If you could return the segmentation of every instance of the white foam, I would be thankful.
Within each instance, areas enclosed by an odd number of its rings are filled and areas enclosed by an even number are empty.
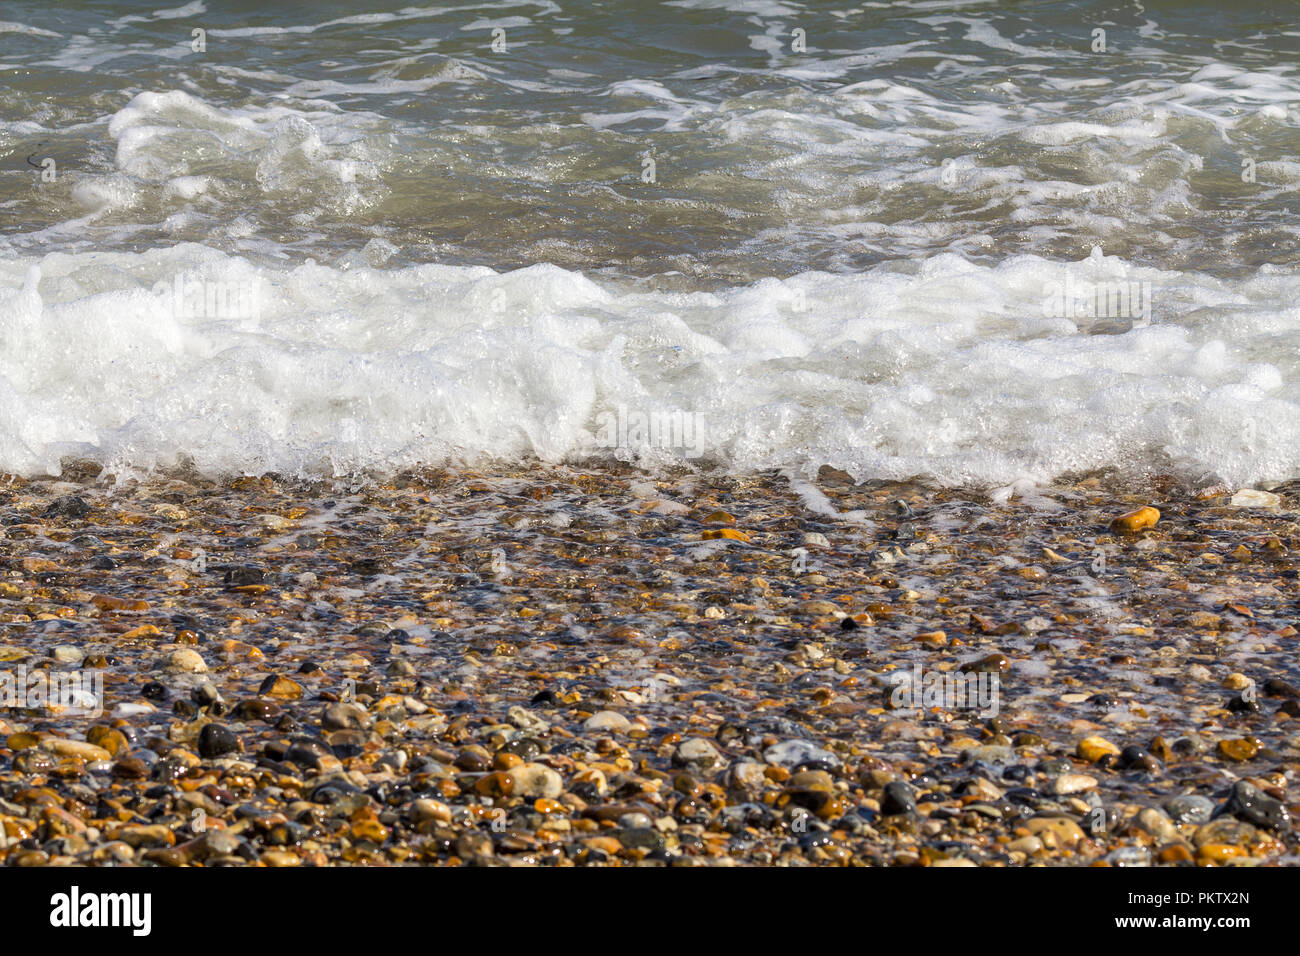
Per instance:
[[[8,21],[0,21],[0,33],[18,33],[33,36],[60,38],[62,35],[58,33],[20,23]]]
[[[761,17],[787,16],[803,12],[800,7],[774,0],[667,0],[664,5],[667,6],[701,10],[721,10]]]
[[[707,293],[652,292],[594,281],[546,264],[499,275],[485,268],[429,265],[383,270],[358,257],[345,270],[324,265],[259,266],[201,245],[138,253],[59,254],[0,263],[0,470],[53,472],[67,453],[145,469],[188,453],[204,471],[345,472],[428,463],[613,454],[652,466],[691,459],[686,444],[601,443],[600,415],[616,409],[700,417],[704,458],[739,472],[782,467],[806,474],[827,463],[861,478],[929,474],[945,481],[1000,485],[1111,465],[1209,470],[1243,485],[1300,471],[1300,353],[1297,349],[1300,279],[1273,269],[1234,283],[1092,258],[1068,267],[1026,256],[990,269],[950,254],[855,275],[810,274]],[[1067,317],[1042,328],[1043,288],[1067,274],[1081,282],[1120,274],[1152,284],[1160,320],[1120,335],[1086,335],[1092,319]],[[178,275],[225,287],[260,286],[257,315],[178,316],[168,292]]]

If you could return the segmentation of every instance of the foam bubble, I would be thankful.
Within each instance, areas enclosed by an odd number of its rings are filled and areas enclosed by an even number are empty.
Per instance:
[[[184,244],[141,253],[58,254],[0,264],[0,469],[31,473],[56,470],[66,454],[90,455],[121,467],[149,468],[188,454],[205,471],[345,472],[432,463],[537,458],[550,462],[610,454],[647,465],[714,464],[739,472],[782,467],[804,475],[828,463],[860,478],[929,475],[941,481],[998,485],[1111,466],[1211,471],[1238,483],[1289,477],[1300,468],[1300,380],[1293,319],[1300,278],[1268,273],[1236,283],[1132,267],[1110,256],[1064,265],[1025,255],[990,268],[950,255],[849,276],[814,273],[711,292],[659,292],[544,265],[501,274],[485,268],[430,265],[377,269],[395,250],[378,246],[342,266],[265,266],[206,247]],[[1072,314],[1043,322],[1044,289],[1067,278],[1075,289],[1110,288],[1117,274],[1155,289],[1161,320],[1091,335],[1096,316]],[[1206,308],[1249,317],[1229,344],[1217,323],[1201,321]]]

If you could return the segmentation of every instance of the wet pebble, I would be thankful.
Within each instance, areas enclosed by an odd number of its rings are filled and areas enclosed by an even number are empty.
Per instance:
[[[1233,786],[1228,798],[1215,812],[1216,817],[1231,816],[1260,828],[1283,830],[1290,826],[1290,816],[1287,807],[1279,800],[1264,793],[1247,781],[1237,781]]]
[[[182,648],[172,652],[165,658],[164,665],[166,670],[178,673],[203,673],[208,670],[207,666],[200,654],[192,649],[188,648]]]
[[[677,745],[674,751],[672,761],[675,766],[682,767],[692,767],[702,769],[709,769],[719,766],[724,762],[721,754],[713,743],[703,738],[688,738]]]
[[[331,730],[358,729],[364,730],[369,728],[371,721],[365,709],[354,703],[341,702],[327,704],[321,714],[320,722],[322,727]]]
[[[841,764],[841,760],[831,752],[809,741],[800,739],[790,739],[773,745],[764,751],[763,756],[768,763],[791,769],[804,765],[823,764],[832,768],[838,768]]]
[[[595,733],[625,733],[631,728],[631,722],[622,714],[612,711],[601,711],[588,718],[584,725],[587,731]]]
[[[200,755],[206,759],[217,758],[239,750],[239,738],[230,728],[220,724],[208,723],[200,730],[198,741],[198,750]]]
[[[884,788],[880,804],[880,812],[885,815],[915,814],[917,809],[916,796],[912,786],[900,781],[888,783]]]
[[[1209,821],[1215,809],[1214,803],[1207,798],[1199,795],[1184,795],[1172,798],[1165,803],[1164,807],[1170,818],[1176,823],[1202,824]]]

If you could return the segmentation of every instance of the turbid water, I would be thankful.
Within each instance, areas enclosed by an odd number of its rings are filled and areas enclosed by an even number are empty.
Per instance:
[[[422,863],[902,865],[1295,864],[1300,701],[1295,589],[1300,532],[1300,271],[1293,206],[1300,179],[1300,66],[1296,3],[897,2],[846,6],[778,0],[353,5],[17,3],[0,20],[0,861],[6,864],[297,865]]]
[[[0,28],[0,470],[55,474],[69,456],[140,470],[188,457],[206,472],[344,473],[446,463],[619,457],[645,465],[704,464],[736,473],[832,465],[860,478],[930,477],[948,484],[992,485],[1109,468],[1247,483],[1288,480],[1300,472],[1300,284],[1294,210],[1300,178],[1300,23],[1296,4],[878,2],[856,6],[776,0],[435,5],[253,4],[41,4],[7,3]]]

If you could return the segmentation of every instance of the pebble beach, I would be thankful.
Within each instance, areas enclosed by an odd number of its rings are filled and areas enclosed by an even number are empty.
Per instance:
[[[1300,763],[1300,674],[1296,662],[1296,490],[1192,487],[1161,476],[1120,490],[1109,476],[984,495],[911,483],[856,483],[827,468],[817,478],[652,476],[615,465],[418,472],[383,481],[207,480],[192,474],[120,483],[91,464],[65,480],[9,478],[0,492],[0,662],[29,674],[72,674],[103,691],[97,712],[13,700],[0,713],[0,860],[4,865],[307,866],[1255,866],[1294,862],[1292,776]],[[898,693],[909,674],[997,677],[979,709]]]
[[[407,882],[410,869],[486,867],[874,867],[879,889],[855,881],[834,916],[873,904],[889,925],[928,928],[953,899],[908,889],[898,868],[1054,868],[1053,882],[999,894],[1022,936],[1148,928],[1237,930],[1287,913],[1276,884],[1252,900],[1249,869],[1297,866],[1300,748],[1300,54],[1295,2],[908,1],[846,5],[815,0],[484,0],[276,5],[8,0],[0,17],[0,865],[20,891],[3,897],[25,931],[105,929],[184,944],[216,917],[257,939],[243,906],[225,913],[168,868],[304,868],[252,907],[276,940],[337,933],[325,897],[424,941],[436,898],[459,924],[496,929],[518,898]],[[1068,891],[1089,868],[1149,868]]]

